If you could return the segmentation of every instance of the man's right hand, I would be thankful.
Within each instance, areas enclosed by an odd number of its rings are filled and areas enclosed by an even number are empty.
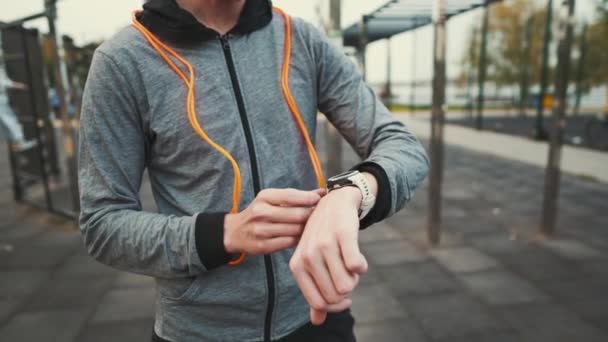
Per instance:
[[[226,215],[224,225],[224,245],[227,253],[245,253],[255,255],[261,255],[276,252],[287,248],[296,246],[307,221],[315,206],[324,194],[324,189],[309,191],[304,191],[293,189],[267,189],[260,192],[248,208],[239,213]]]

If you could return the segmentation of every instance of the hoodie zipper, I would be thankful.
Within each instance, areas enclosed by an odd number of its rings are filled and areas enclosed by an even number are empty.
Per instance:
[[[242,125],[244,131],[248,149],[252,175],[253,186],[256,197],[261,189],[259,178],[259,173],[254,145],[251,131],[241,91],[238,80],[235,66],[229,42],[229,35],[224,35],[219,37],[229,72],[236,99]],[[268,299],[265,317],[264,328],[264,342],[270,342],[271,324],[275,298],[275,287],[273,265],[272,260],[270,255],[265,255],[264,258],[268,290]]]

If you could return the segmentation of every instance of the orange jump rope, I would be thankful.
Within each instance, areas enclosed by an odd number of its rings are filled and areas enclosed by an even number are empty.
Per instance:
[[[195,79],[194,68],[187,60],[156,37],[136,19],[137,10],[133,15],[132,22],[135,28],[142,33],[151,46],[184,83],[188,89],[187,100],[187,115],[193,129],[201,138],[215,149],[229,161],[232,167],[234,175],[234,181],[231,213],[237,213],[242,189],[240,170],[238,164],[231,154],[209,137],[202,128],[198,119],[196,111],[195,88]],[[279,8],[273,7],[284,19],[285,26],[284,57],[281,75],[281,87],[288,106],[303,136],[317,179],[320,188],[325,188],[325,183],[320,162],[305,125],[302,119],[301,114],[290,91],[289,84],[289,69],[291,54],[291,18]],[[181,63],[188,70],[188,77],[184,72],[167,54],[167,53]],[[237,260],[231,261],[228,265],[239,265],[244,259],[246,254],[242,253]]]

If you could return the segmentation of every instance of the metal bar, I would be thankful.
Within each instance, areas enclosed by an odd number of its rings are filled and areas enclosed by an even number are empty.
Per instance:
[[[362,72],[363,80],[366,81],[366,47],[368,43],[368,20],[367,16],[362,16],[360,26],[360,61]]]
[[[560,26],[558,50],[558,59],[557,72],[555,84],[555,94],[553,104],[553,120],[551,129],[548,161],[545,176],[545,182],[543,208],[540,229],[541,233],[545,236],[551,236],[554,232],[557,219],[557,212],[561,173],[560,166],[564,130],[566,126],[567,95],[570,72],[570,57],[573,38],[573,27],[575,0],[562,0],[560,15]]]
[[[548,0],[546,11],[546,17],[543,50],[543,55],[541,71],[540,89],[538,98],[536,118],[535,129],[535,138],[539,140],[546,140],[547,134],[544,128],[544,98],[545,98],[548,80],[549,69],[549,48],[552,37],[553,0]]]
[[[489,7],[485,7],[482,28],[481,47],[479,64],[478,85],[479,91],[478,89],[477,109],[476,128],[479,130],[483,129],[483,119],[485,88],[486,75],[487,53],[487,40],[489,20]]]
[[[467,106],[467,114],[469,119],[472,119],[474,114],[473,112],[475,108],[474,102],[473,89],[475,80],[474,65],[473,67],[474,62],[472,62],[470,67],[468,71],[467,80],[467,97],[468,101]],[[476,52],[478,51],[477,40],[479,30],[474,26],[472,34],[472,45],[471,47],[473,55],[472,61],[476,61],[474,60],[478,58]]]
[[[412,69],[411,83],[410,102],[410,111],[413,115],[415,112],[415,106],[416,86],[415,82],[417,65],[417,32],[415,29],[412,34],[412,65],[411,63]]]
[[[577,69],[576,84],[576,96],[574,110],[574,115],[579,116],[582,95],[583,91],[583,82],[585,74],[585,63],[587,52],[587,42],[586,38],[587,34],[588,26],[586,23],[583,26],[581,34],[580,45],[579,57]]]
[[[2,29],[20,26],[24,23],[28,21],[43,18],[47,16],[47,11],[39,13],[33,15],[27,16],[11,22],[5,23],[0,23],[0,29]]]
[[[446,33],[445,0],[435,0],[434,19],[434,66],[433,89],[433,98],[431,124],[431,135],[430,148],[431,162],[429,196],[429,213],[427,233],[430,245],[437,245],[440,241],[441,217],[441,204],[442,198],[441,194],[443,170],[444,140],[443,142],[445,114],[446,70]]]
[[[526,110],[528,105],[529,95],[530,56],[533,36],[533,31],[534,17],[532,14],[528,19],[526,23],[525,38],[525,47],[523,52],[522,63],[522,72],[520,86],[520,96],[519,111],[522,116],[526,115]]]
[[[326,171],[328,176],[332,176],[341,173],[343,169],[342,160],[343,159],[342,152],[342,137],[334,126],[327,120],[325,124],[326,140],[326,164],[327,168]],[[341,0],[331,0],[330,5],[330,29],[329,36],[337,39],[332,41],[337,42],[342,35],[341,30]]]
[[[64,148],[66,156],[66,164],[68,180],[72,202],[72,207],[75,212],[80,212],[79,198],[79,194],[77,178],[77,168],[75,156],[75,151],[74,136],[71,121],[67,109],[65,92],[61,70],[60,59],[57,42],[57,37],[55,24],[56,10],[56,0],[49,0],[44,4],[47,6],[49,33],[50,50],[52,54],[54,79],[57,92],[60,99],[60,106],[59,110],[62,120],[62,128],[63,132]]]
[[[47,210],[52,211],[53,209],[53,205],[50,188],[49,187],[49,178],[47,172],[47,162],[43,152],[43,143],[39,123],[37,103],[32,87],[34,85],[30,63],[30,56],[25,34],[25,29],[21,29],[20,34],[22,43],[27,81],[29,88],[28,92],[30,96],[31,104],[30,108],[32,113],[34,131],[36,135],[37,146],[36,147],[38,156],[40,163],[40,174],[43,184],[45,199],[47,206]]]
[[[392,70],[391,41],[390,37],[386,39],[387,56],[386,65],[386,106],[392,111]]]
[[[18,176],[17,177],[18,172],[17,159],[13,150],[10,143],[7,143],[11,173],[13,184],[13,192],[15,201],[20,202],[23,200],[23,192]]]

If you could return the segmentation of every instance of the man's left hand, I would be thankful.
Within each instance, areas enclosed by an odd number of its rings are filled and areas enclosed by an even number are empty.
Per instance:
[[[321,199],[308,221],[298,245],[290,262],[290,267],[299,286],[311,309],[311,320],[314,325],[321,325],[325,320],[327,312],[340,312],[350,307],[352,303],[348,297],[357,285],[359,280],[359,276],[367,271],[368,264],[365,258],[360,252],[358,244],[359,220],[358,213],[362,195],[360,190],[355,187],[346,187],[331,192]]]

